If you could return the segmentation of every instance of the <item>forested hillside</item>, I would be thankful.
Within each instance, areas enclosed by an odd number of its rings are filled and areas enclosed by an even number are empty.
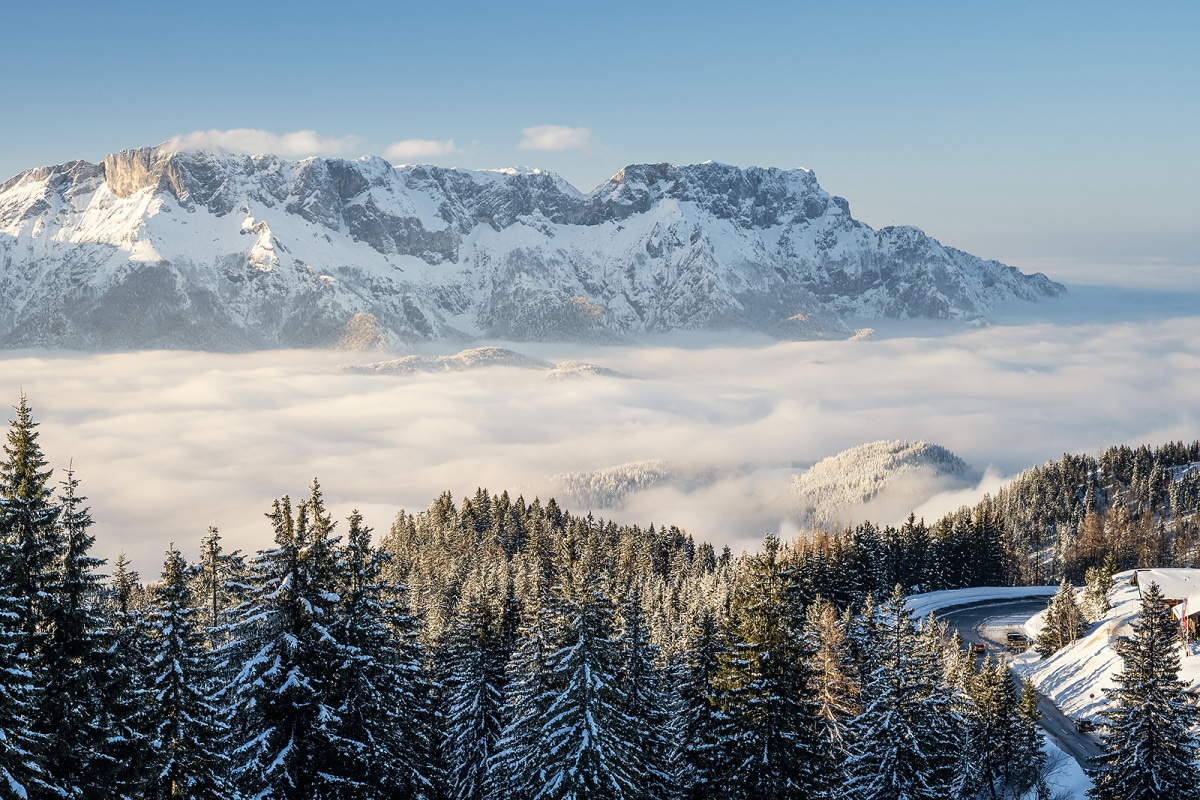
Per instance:
[[[480,491],[458,504],[446,493],[420,514],[402,513],[377,543],[357,512],[343,523],[332,520],[315,481],[299,502],[280,497],[266,515],[274,545],[251,556],[224,550],[219,532],[211,529],[194,564],[169,545],[159,579],[148,584],[121,558],[106,583],[103,563],[90,556],[92,524],[75,474],[55,483],[39,446],[37,426],[23,397],[0,464],[0,563],[7,592],[0,617],[0,731],[4,736],[2,797],[170,798],[668,798],[980,797],[1038,786],[1042,764],[1031,688],[1020,698],[1002,668],[976,662],[936,624],[909,620],[900,587],[885,588],[915,555],[916,522],[890,534],[866,526],[814,542],[784,543],[769,535],[757,554],[718,553],[674,527],[643,528],[574,515],[554,503]],[[955,548],[974,548],[967,533],[998,530],[986,515],[964,530],[931,528],[930,580],[983,581],[984,575],[955,571]]]

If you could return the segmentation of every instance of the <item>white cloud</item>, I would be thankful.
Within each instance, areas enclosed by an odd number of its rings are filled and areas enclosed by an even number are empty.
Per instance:
[[[393,143],[384,152],[385,158],[395,161],[403,161],[427,158],[453,154],[458,152],[453,139],[447,140],[409,139]]]
[[[560,491],[551,476],[651,459],[719,469],[716,479],[702,487],[661,486],[628,497],[617,520],[682,525],[699,539],[740,549],[785,526],[784,492],[799,467],[867,441],[899,439],[936,441],[977,467],[996,468],[973,492],[932,498],[919,512],[928,518],[996,487],[998,477],[1070,453],[1095,453],[1104,446],[1195,439],[1200,381],[1200,315],[1166,321],[1004,325],[960,334],[885,338],[870,342],[765,342],[762,338],[719,336],[645,348],[522,344],[509,346],[549,361],[587,360],[639,378],[548,382],[538,372],[509,368],[409,376],[348,375],[337,367],[354,357],[344,353],[285,351],[240,355],[164,352],[92,355],[11,351],[0,359],[0,402],[14,403],[21,387],[28,393],[51,466],[61,470],[71,458],[96,518],[97,553],[111,558],[123,547],[146,579],[156,577],[163,551],[172,538],[191,557],[208,524],[220,526],[228,545],[252,552],[272,541],[263,516],[273,497],[302,494],[314,475],[320,477],[330,509],[341,520],[357,506],[377,530],[386,530],[398,509],[423,510],[446,488],[458,498],[480,486],[546,498]]]
[[[173,137],[167,144],[170,148],[178,150],[188,149],[221,148],[232,151],[253,154],[271,154],[288,157],[304,157],[316,155],[341,155],[353,150],[360,144],[357,136],[333,137],[321,137],[313,130],[302,130],[279,134],[259,129],[238,128],[240,129],[196,131],[180,136]]]
[[[524,150],[556,151],[571,150],[580,150],[586,153],[591,151],[595,144],[589,128],[554,125],[542,125],[522,129],[523,136],[518,147]]]

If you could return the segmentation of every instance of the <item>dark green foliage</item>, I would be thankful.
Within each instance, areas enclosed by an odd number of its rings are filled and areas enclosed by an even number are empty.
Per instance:
[[[636,722],[627,711],[627,698],[619,683],[620,654],[612,632],[613,605],[589,576],[582,576],[572,585],[563,587],[554,606],[557,649],[548,654],[546,666],[553,694],[541,724],[543,743],[540,767],[542,782],[533,798],[540,800],[585,800],[589,799],[630,800],[646,797],[647,776],[639,748],[643,744],[635,739]]]
[[[1037,800],[1048,800],[1050,793],[1045,776],[1047,757],[1042,746],[1042,735],[1038,725],[1041,715],[1038,709],[1038,697],[1032,682],[1027,679],[1022,681],[1017,708],[1018,721],[1011,749],[1008,771],[1009,785],[1017,797],[1025,797],[1032,790]]]
[[[413,619],[409,615],[400,587],[391,587],[394,600],[384,601],[385,585],[379,580],[383,556],[370,546],[371,530],[356,509],[349,517],[346,544],[338,561],[341,597],[328,631],[338,645],[339,657],[331,686],[336,713],[329,725],[329,749],[337,755],[338,798],[404,797],[421,798],[434,796],[431,692]],[[319,497],[315,492],[309,508],[319,507]]]
[[[631,727],[622,733],[633,743],[636,768],[644,776],[642,789],[648,798],[665,797],[669,781],[667,772],[668,744],[668,705],[664,672],[658,666],[658,647],[651,641],[640,594],[635,590],[625,596],[619,606],[619,628],[615,636],[618,659],[617,683],[624,696],[623,712]]]
[[[239,551],[228,553],[224,552],[219,531],[216,527],[209,527],[206,535],[201,539],[199,561],[189,571],[191,590],[199,613],[198,622],[207,628],[210,636],[218,637],[209,642],[214,647],[221,645],[219,636],[227,622],[227,611],[238,602],[245,598],[247,588],[244,584],[246,573],[245,563]]]
[[[233,781],[242,794],[291,800],[305,800],[336,797],[339,787],[334,777],[340,766],[336,751],[328,746],[339,716],[335,679],[342,654],[330,630],[336,619],[336,561],[330,536],[332,525],[324,511],[315,483],[311,501],[302,502],[294,512],[288,497],[276,502],[269,517],[274,528],[277,548],[260,553],[251,566],[252,595],[237,612],[227,656],[234,670],[225,694]]]
[[[1200,743],[1193,729],[1200,720],[1200,713],[1187,697],[1185,684],[1177,678],[1180,667],[1179,638],[1176,623],[1164,606],[1163,597],[1156,584],[1151,584],[1144,592],[1139,616],[1132,626],[1132,635],[1119,639],[1119,650],[1124,660],[1124,670],[1115,676],[1117,687],[1104,690],[1109,703],[1106,713],[1110,724],[1101,737],[1104,751],[1090,796],[1094,800],[1186,800],[1200,797],[1200,764],[1196,761]]]
[[[144,796],[148,798],[202,800],[216,800],[229,797],[230,790],[223,780],[229,766],[220,742],[225,728],[220,719],[220,710],[211,697],[217,687],[204,634],[195,622],[198,615],[187,581],[187,564],[181,553],[172,545],[167,552],[159,585],[153,591],[152,607],[146,619],[147,647],[150,654],[149,685],[153,700],[149,705],[153,736],[149,744],[151,756]]]
[[[808,641],[803,634],[804,614],[793,573],[787,568],[777,538],[768,534],[761,553],[750,558],[734,592],[731,620],[732,649],[723,658],[718,680],[726,713],[733,718],[735,734],[730,747],[734,779],[731,797],[772,799],[816,797],[827,776],[817,772],[819,747]]]
[[[710,610],[702,610],[692,624],[672,666],[670,676],[673,695],[670,735],[669,776],[676,796],[682,800],[718,800],[729,796],[734,769],[729,744],[735,736],[734,720],[724,709],[724,696],[717,687],[723,655],[728,647]]]
[[[479,800],[486,795],[488,770],[497,751],[504,723],[505,662],[502,598],[488,591],[486,581],[480,576],[463,599],[458,616],[448,634],[440,656],[443,674],[442,759],[449,767],[447,779],[449,797],[455,800]]]
[[[1080,638],[1086,630],[1086,621],[1077,600],[1077,592],[1064,578],[1058,590],[1049,603],[1045,614],[1044,625],[1035,642],[1036,650],[1044,657],[1049,656]]]
[[[958,724],[948,689],[941,680],[940,635],[936,646],[931,646],[932,638],[919,636],[906,611],[903,594],[898,586],[886,603],[877,609],[873,642],[876,652],[868,662],[869,669],[863,683],[863,712],[855,719],[855,743],[847,767],[849,796],[866,800],[943,800],[951,795],[957,758],[956,731]]]
[[[32,712],[33,680],[19,647],[22,640],[20,602],[5,589],[0,587],[0,743],[0,796],[7,798],[44,793],[43,776],[38,756],[40,741],[29,728],[28,722]],[[6,543],[0,543],[0,560],[11,558]]]
[[[47,587],[49,597],[41,645],[34,660],[38,697],[33,729],[42,739],[42,754],[47,783],[56,788],[48,796],[66,795],[93,798],[137,797],[144,774],[139,754],[146,746],[137,727],[138,708],[134,673],[141,654],[126,651],[127,640],[116,640],[103,615],[99,568],[104,562],[88,555],[95,538],[89,533],[92,520],[77,491],[78,482],[70,471],[64,484],[60,519],[64,546],[60,574]]]
[[[61,530],[57,523],[61,509],[52,501],[52,491],[48,485],[52,472],[43,468],[48,466],[38,443],[39,433],[26,397],[22,392],[3,448],[5,457],[0,464],[0,539],[8,544],[10,553],[4,564],[4,584],[18,601],[15,611],[21,616],[18,627],[23,635],[18,647],[23,654],[33,657],[38,650],[49,610],[50,584],[54,579],[63,545]]]

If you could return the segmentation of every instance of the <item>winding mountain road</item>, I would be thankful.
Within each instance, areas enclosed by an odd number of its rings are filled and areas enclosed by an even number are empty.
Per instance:
[[[1003,661],[1008,653],[1004,639],[1007,629],[1019,627],[1004,622],[1014,617],[1031,616],[1046,608],[1046,598],[1029,599],[986,601],[965,608],[949,609],[935,616],[951,625],[968,644],[982,643],[987,649],[987,654]],[[1085,771],[1093,768],[1092,760],[1102,754],[1098,738],[1093,734],[1077,732],[1073,721],[1063,714],[1053,702],[1038,692],[1038,706],[1042,716],[1040,723],[1053,743],[1077,761]],[[1013,678],[1016,682],[1020,678],[1014,674]]]

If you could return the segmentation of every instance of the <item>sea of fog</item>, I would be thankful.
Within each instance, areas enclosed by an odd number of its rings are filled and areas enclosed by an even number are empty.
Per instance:
[[[620,521],[678,525],[713,544],[753,549],[767,530],[790,534],[784,500],[790,477],[815,461],[856,445],[882,439],[924,440],[945,446],[986,475],[980,487],[923,503],[918,512],[930,518],[999,486],[1003,477],[1070,452],[1094,452],[1113,443],[1151,444],[1200,438],[1200,295],[1190,291],[1115,290],[1079,285],[1065,299],[1000,310],[989,327],[971,328],[958,323],[874,323],[877,339],[857,342],[775,342],[747,336],[668,337],[640,347],[504,344],[547,361],[582,360],[631,376],[549,380],[545,372],[505,367],[433,375],[347,375],[340,366],[379,360],[379,355],[281,350],[245,355],[158,351],[118,354],[11,351],[0,357],[0,387],[13,405],[23,389],[40,424],[41,444],[58,477],[72,464],[94,515],[97,555],[110,558],[123,549],[146,580],[156,578],[166,545],[173,540],[191,558],[208,525],[219,526],[228,545],[250,552],[272,544],[266,513],[274,497],[302,497],[317,476],[331,511],[340,519],[357,507],[377,531],[386,530],[398,510],[421,511],[445,489],[459,499],[479,487],[546,499],[557,491],[553,476],[658,458],[718,475],[699,489],[662,487],[630,497],[619,512]]]

